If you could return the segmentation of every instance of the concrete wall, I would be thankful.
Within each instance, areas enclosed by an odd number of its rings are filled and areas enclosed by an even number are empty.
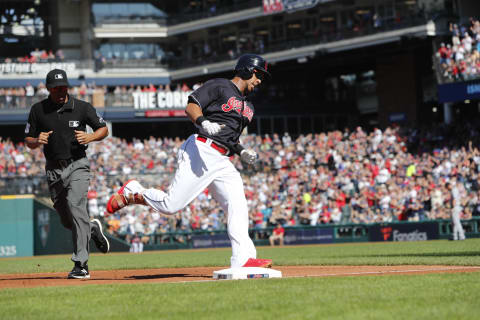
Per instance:
[[[473,17],[478,20],[480,13],[480,1],[476,0],[458,0],[458,12],[463,21],[467,21],[468,17]]]
[[[55,30],[58,32],[59,36],[57,36],[58,46],[63,51],[66,58],[69,59],[91,59],[92,57],[91,33],[90,18],[90,0],[72,1],[74,0],[57,0],[55,3],[55,10],[58,12]]]

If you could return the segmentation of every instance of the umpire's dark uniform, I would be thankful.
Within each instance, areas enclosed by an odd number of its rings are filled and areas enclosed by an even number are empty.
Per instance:
[[[26,137],[38,137],[41,132],[52,132],[48,138],[48,144],[44,144],[44,153],[46,160],[46,172],[51,198],[64,226],[72,231],[73,247],[72,261],[77,265],[84,266],[88,274],[89,245],[92,229],[96,227],[90,220],[87,210],[87,194],[90,181],[90,167],[85,151],[87,146],[78,143],[74,130],[85,131],[87,123],[94,131],[107,125],[104,120],[98,116],[94,107],[88,103],[69,96],[67,102],[63,104],[57,104],[49,98],[35,104],[31,108],[25,132]],[[61,79],[68,84],[64,70],[58,70]],[[50,79],[47,75],[47,86],[55,84],[56,78]],[[65,86],[63,82],[58,85]]]

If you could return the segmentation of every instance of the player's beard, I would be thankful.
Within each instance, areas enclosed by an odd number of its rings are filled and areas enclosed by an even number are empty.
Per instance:
[[[249,98],[254,97],[258,94],[259,90],[260,90],[258,86],[254,86],[256,87],[253,87],[252,91],[247,92],[245,95],[245,96]]]

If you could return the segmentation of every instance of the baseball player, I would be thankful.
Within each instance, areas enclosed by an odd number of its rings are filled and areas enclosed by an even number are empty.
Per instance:
[[[463,227],[461,223],[460,216],[463,210],[459,188],[460,182],[453,181],[446,184],[451,193],[451,199],[450,197],[452,211],[451,212],[451,216],[453,227],[453,240],[465,240],[465,233]]]
[[[208,81],[189,96],[186,113],[198,129],[198,133],[190,136],[182,145],[178,154],[178,168],[167,192],[156,189],[145,189],[137,180],[130,180],[119,189],[117,193],[111,196],[107,204],[107,212],[112,213],[128,205],[137,204],[147,205],[162,213],[173,214],[182,209],[207,188],[228,216],[227,228],[232,247],[231,267],[271,267],[272,259],[256,259],[256,250],[248,232],[248,208],[241,176],[229,159],[231,155],[238,154],[245,163],[253,164],[258,157],[254,150],[244,148],[238,141],[243,130],[253,118],[254,106],[245,97],[264,81],[265,77],[270,77],[265,59],[258,55],[246,54],[241,56],[237,62],[233,79],[216,78]]]

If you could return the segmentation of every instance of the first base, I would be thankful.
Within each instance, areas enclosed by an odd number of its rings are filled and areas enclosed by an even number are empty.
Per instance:
[[[282,276],[281,271],[276,270],[268,268],[250,267],[243,267],[239,268],[233,268],[225,269],[213,272],[213,279],[224,280],[252,279],[263,278],[281,278]]]

